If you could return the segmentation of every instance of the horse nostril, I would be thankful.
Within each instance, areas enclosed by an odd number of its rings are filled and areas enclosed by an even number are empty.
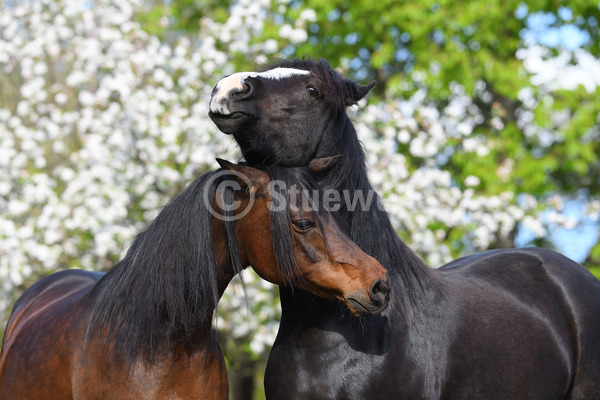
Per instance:
[[[382,280],[378,280],[371,286],[370,293],[372,300],[380,305],[385,303],[389,300],[389,296],[390,290],[388,284]]]
[[[246,80],[242,82],[242,89],[240,89],[233,93],[237,99],[244,99],[248,98],[253,95],[254,89],[252,83],[248,80]]]

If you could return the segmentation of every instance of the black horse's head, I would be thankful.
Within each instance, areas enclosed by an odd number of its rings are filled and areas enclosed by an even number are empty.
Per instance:
[[[215,87],[211,97],[209,115],[223,133],[233,134],[246,160],[252,164],[258,165],[265,164],[269,165],[298,166],[307,165],[310,160],[317,157],[339,154],[339,149],[334,148],[341,139],[335,137],[342,134],[339,127],[345,123],[339,119],[346,117],[345,108],[355,104],[368,93],[375,83],[363,85],[344,78],[329,66],[328,62],[308,59],[296,60],[280,62],[263,72],[241,72],[222,78]]]

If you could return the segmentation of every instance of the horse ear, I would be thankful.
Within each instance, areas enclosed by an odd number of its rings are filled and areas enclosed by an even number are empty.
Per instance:
[[[236,170],[236,165],[227,160],[222,159],[220,158],[216,158],[216,160],[221,167],[222,168],[225,170]]]
[[[265,171],[245,165],[235,164],[223,159],[217,158],[215,159],[223,169],[227,171],[231,171],[231,178],[237,182],[243,187],[248,189],[254,186],[259,188],[266,187],[271,179]]]
[[[350,82],[347,86],[347,92],[345,102],[347,106],[351,106],[356,104],[360,100],[376,85],[376,81],[373,81],[365,85],[362,85],[358,83],[354,82]]]
[[[341,155],[335,155],[337,156],[323,157],[319,158],[315,158],[310,161],[308,166],[311,171],[315,173],[321,172],[329,168],[337,162],[341,157]]]

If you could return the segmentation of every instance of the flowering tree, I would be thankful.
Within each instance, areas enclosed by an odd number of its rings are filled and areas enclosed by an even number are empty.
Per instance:
[[[11,85],[0,101],[0,153],[2,174],[0,178],[0,275],[2,279],[2,322],[6,321],[7,308],[22,289],[41,276],[62,268],[108,269],[119,259],[136,232],[155,215],[162,205],[196,175],[215,166],[215,155],[235,159],[235,150],[229,142],[223,141],[206,114],[212,76],[222,74],[227,65],[227,56],[213,47],[214,41],[205,40],[195,47],[185,37],[170,46],[145,33],[131,18],[136,3],[125,1],[98,1],[93,8],[78,1],[51,1],[22,2],[4,9],[0,19],[0,68],[4,85]]]
[[[42,276],[63,268],[106,270],[118,261],[135,235],[165,203],[197,175],[216,166],[215,157],[234,160],[240,157],[232,141],[219,132],[207,116],[209,95],[218,77],[290,53],[290,45],[305,43],[318,16],[309,8],[301,9],[293,23],[275,17],[293,8],[284,0],[232,1],[225,15],[215,8],[200,14],[198,29],[192,34],[157,37],[141,27],[135,18],[144,5],[138,0],[38,0],[0,6],[0,246],[0,326],[4,327],[13,303],[26,287]],[[434,267],[457,256],[503,244],[510,245],[520,223],[542,238],[546,232],[537,198],[525,192],[480,190],[493,184],[480,162],[494,156],[494,138],[505,134],[502,117],[493,118],[489,137],[477,131],[480,116],[463,86],[454,84],[443,107],[426,103],[427,92],[419,89],[405,99],[363,102],[351,112],[367,152],[370,174],[400,235]],[[265,358],[276,332],[279,315],[276,288],[244,270],[245,290],[237,279],[225,293],[219,305],[216,327],[230,367],[243,368]],[[509,181],[517,165],[509,157],[493,167],[499,181]],[[465,163],[460,170],[447,167],[457,153],[477,167]],[[557,211],[550,220],[566,225],[570,221]],[[157,22],[168,28],[173,21],[163,15]],[[558,196],[555,209],[560,210]]]
[[[197,37],[181,37],[168,44],[142,30],[132,17],[141,5],[134,1],[99,0],[93,3],[48,0],[5,5],[0,17],[0,206],[0,335],[4,329],[12,305],[24,289],[43,276],[63,268],[106,270],[119,260],[136,233],[150,221],[165,203],[201,172],[217,167],[215,157],[236,160],[239,156],[232,141],[225,140],[207,116],[210,93],[217,78],[233,71],[229,55],[216,47],[226,42],[232,49],[244,49],[247,58],[264,57],[264,50],[259,44],[248,50],[245,45],[253,33],[260,8],[248,11],[250,4],[234,7],[231,18],[222,25],[206,18]],[[225,348],[229,347],[228,359],[233,362],[246,354],[253,359],[263,355],[274,338],[278,316],[277,291],[249,272],[245,275],[248,309],[241,291],[235,287],[222,298],[217,326],[223,333]]]

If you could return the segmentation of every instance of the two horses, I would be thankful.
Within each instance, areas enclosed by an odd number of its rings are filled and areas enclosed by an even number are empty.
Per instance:
[[[488,251],[456,260],[438,269],[431,269],[399,239],[381,205],[353,211],[342,202],[336,214],[345,230],[359,247],[382,263],[386,269],[391,291],[390,306],[379,315],[357,318],[340,305],[319,299],[310,293],[281,287],[282,317],[278,334],[270,355],[265,376],[265,391],[268,399],[548,399],[600,399],[600,282],[580,265],[552,251],[532,248]],[[341,155],[338,163],[317,175],[319,185],[325,190],[373,192],[366,171],[365,156],[346,109],[364,97],[374,84],[362,85],[344,78],[323,61],[306,59],[280,62],[265,71],[234,74],[219,81],[211,98],[209,115],[224,133],[232,134],[250,164],[292,166],[307,165],[312,158]]]
[[[182,398],[227,399],[227,382],[222,354],[211,331],[211,316],[221,294],[233,276],[250,263],[261,277],[281,285],[282,321],[265,373],[265,388],[268,399],[354,399],[443,398],[466,399],[600,399],[600,282],[581,266],[555,252],[539,249],[495,250],[464,257],[433,271],[398,238],[382,206],[353,210],[341,201],[338,212],[331,214],[300,190],[282,197],[287,204],[301,205],[277,211],[269,206],[275,199],[268,183],[275,179],[304,189],[373,192],[367,176],[363,150],[345,109],[366,95],[373,85],[361,85],[339,76],[327,63],[308,60],[285,61],[266,71],[235,74],[218,82],[211,99],[210,116],[224,133],[233,134],[247,161],[261,169],[221,162],[223,170],[203,175],[169,204],[131,246],[125,258],[106,274],[74,270],[55,273],[33,285],[16,303],[6,331],[0,361],[0,398]],[[310,165],[312,170],[277,168]]]
[[[340,229],[334,219],[315,198],[305,195],[319,189],[311,174],[324,172],[336,159],[317,159],[310,163],[310,168],[285,169],[273,167],[261,170],[220,160],[222,170],[204,174],[167,205],[145,231],[139,234],[122,260],[107,273],[72,270],[58,272],[39,281],[26,291],[15,305],[7,326],[0,356],[0,399],[172,399],[228,399],[228,385],[224,359],[211,329],[212,315],[219,298],[234,275],[250,264],[263,279],[344,303],[352,315],[363,316],[378,313],[387,306],[389,295],[385,271],[376,260],[362,252]],[[273,192],[271,180],[298,190]]]

